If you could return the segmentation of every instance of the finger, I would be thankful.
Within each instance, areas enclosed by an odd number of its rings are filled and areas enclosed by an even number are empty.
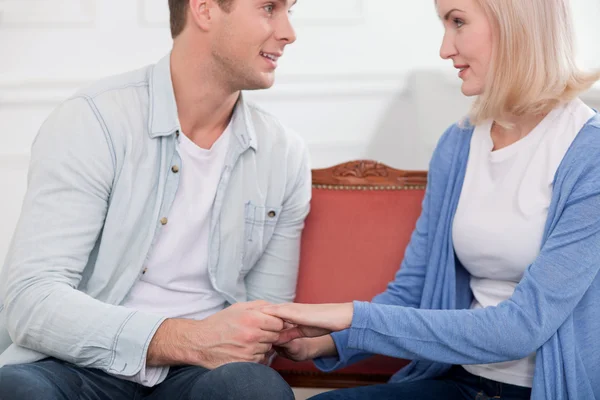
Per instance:
[[[272,349],[272,344],[268,344],[258,343],[254,348],[254,354],[264,354],[262,355],[269,353]]]
[[[279,332],[284,329],[284,321],[279,318],[269,315],[263,313],[259,311],[255,311],[259,314],[260,321],[258,326],[261,330],[273,332]]]
[[[261,308],[261,312],[281,319],[293,324],[304,325],[312,325],[308,319],[305,314],[310,312],[310,305],[299,304],[293,303],[288,304],[272,305]]]
[[[268,366],[271,364],[277,353],[276,352],[273,348],[269,352],[264,355],[264,359],[262,363],[261,361],[261,364]]]
[[[258,342],[261,343],[270,344],[275,343],[279,341],[280,333],[278,332],[261,331],[260,338],[259,336]]]
[[[332,330],[323,328],[317,327],[298,326],[298,328],[302,333],[304,337],[309,338],[318,337],[330,334]]]
[[[284,326],[283,328],[284,330],[294,328],[298,326],[295,324],[289,323],[291,322],[284,321]]]
[[[263,364],[264,365],[266,361],[265,360],[265,354],[257,354],[252,357],[252,362],[259,364]]]
[[[272,347],[270,351],[265,354],[266,358],[270,358],[274,356],[276,354],[276,350]]]
[[[279,345],[284,344],[296,339],[301,338],[310,338],[323,336],[331,333],[331,331],[326,329],[312,327],[300,326],[293,328],[284,330],[280,333],[279,338],[274,344]]]
[[[291,360],[295,360],[299,354],[301,349],[301,345],[298,341],[294,341],[289,343],[282,346],[274,346],[274,350],[275,350],[277,355]]]
[[[264,307],[260,310],[266,314],[274,316],[291,323],[299,325],[317,327],[336,331],[343,329],[349,325],[348,320],[351,321],[352,317],[352,304],[311,304],[289,303]]]
[[[280,333],[277,341],[273,342],[274,345],[279,346],[285,345],[295,339],[303,337],[303,335],[300,329],[296,328],[292,328],[283,331]]]

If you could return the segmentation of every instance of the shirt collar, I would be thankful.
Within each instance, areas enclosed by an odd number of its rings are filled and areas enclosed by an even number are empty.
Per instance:
[[[149,87],[149,134],[151,138],[171,135],[182,129],[179,121],[171,74],[170,57],[170,53],[153,66],[150,76]],[[251,147],[255,150],[257,149],[257,140],[251,113],[251,107],[247,102],[242,92],[234,108],[231,124],[233,134],[244,148]]]

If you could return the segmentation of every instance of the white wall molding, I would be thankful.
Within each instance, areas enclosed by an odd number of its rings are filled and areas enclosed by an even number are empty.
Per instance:
[[[345,96],[381,96],[398,94],[404,92],[406,85],[406,77],[401,74],[376,75],[372,74],[334,75],[283,75],[278,77],[275,85],[272,89],[251,92],[250,96],[257,99],[281,99],[326,98],[335,98]],[[91,78],[68,81],[34,81],[30,80],[14,81],[0,81],[0,105],[7,106],[51,105],[59,103],[96,79]]]
[[[339,140],[337,141],[325,140],[323,141],[311,141],[307,143],[311,157],[311,163],[313,168],[324,168],[353,159],[364,158],[369,145],[368,140]],[[30,153],[0,153],[0,171],[25,171],[29,168]]]
[[[396,95],[408,90],[416,90],[411,83],[415,77],[423,76],[430,77],[439,72],[438,81],[449,88],[460,90],[460,82],[452,75],[442,72],[424,70],[414,72],[410,74],[379,74],[375,73],[355,74],[290,74],[277,76],[275,87],[270,89],[250,92],[252,97],[259,99],[314,98],[348,96],[357,96],[362,97],[375,96]],[[90,83],[100,78],[90,78],[68,81],[48,81],[23,80],[9,81],[0,79],[0,105],[35,105],[39,104],[50,105],[59,103]],[[600,83],[581,96],[584,100],[600,104]]]
[[[299,26],[352,26],[365,23],[366,17],[366,7],[365,0],[304,0],[294,7],[293,22]],[[169,28],[169,12],[167,2],[163,0],[138,0],[139,23],[141,27],[156,28]]]
[[[35,81],[13,82],[0,82],[0,106],[21,106],[44,105],[52,105],[57,104],[66,99],[87,83],[87,81]]]
[[[277,77],[275,86],[270,89],[250,92],[250,96],[258,100],[266,99],[289,100],[322,98],[333,99],[350,96],[361,97],[394,96],[403,93],[407,90],[416,90],[411,83],[413,77],[430,74],[436,71],[417,71],[412,74],[342,74],[334,75],[326,74],[282,75]],[[10,106],[53,105],[61,102],[98,78],[89,78],[70,81],[0,81],[0,106]],[[584,100],[600,107],[600,85],[596,85],[581,96]],[[460,83],[455,77],[445,73],[439,73],[440,81],[449,88],[456,88],[457,94],[460,89]]]
[[[95,11],[96,5],[95,0],[63,0],[59,1],[37,0],[0,0],[0,29],[5,28],[56,28],[61,29],[68,28],[93,27],[96,17]]]

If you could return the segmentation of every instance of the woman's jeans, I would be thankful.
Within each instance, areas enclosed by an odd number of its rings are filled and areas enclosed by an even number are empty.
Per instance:
[[[485,400],[489,399],[510,400],[519,400],[530,399],[531,393],[531,388],[517,386],[498,382],[471,374],[460,366],[453,366],[446,374],[435,379],[410,382],[406,383],[392,383],[337,390],[320,394],[311,398],[315,400],[428,400]]]

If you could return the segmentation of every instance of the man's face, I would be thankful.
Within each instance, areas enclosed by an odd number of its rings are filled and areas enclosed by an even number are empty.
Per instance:
[[[290,10],[296,0],[234,0],[229,11],[217,10],[217,17],[212,34],[212,55],[217,70],[231,86],[233,90],[244,90],[265,89],[271,87],[274,82],[274,73],[277,66],[277,59],[283,55],[285,47],[296,40],[295,32],[290,21]]]

